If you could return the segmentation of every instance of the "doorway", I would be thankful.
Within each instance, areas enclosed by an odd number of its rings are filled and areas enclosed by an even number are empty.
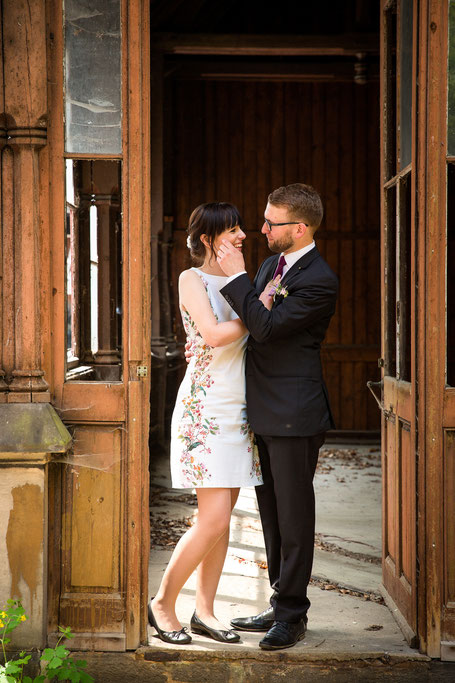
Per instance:
[[[183,351],[185,337],[178,309],[177,286],[179,273],[191,265],[186,244],[188,217],[195,206],[206,201],[230,201],[238,206],[247,230],[245,252],[247,268],[252,278],[269,252],[260,230],[267,197],[272,189],[298,180],[313,185],[322,195],[326,215],[316,235],[317,247],[340,279],[339,302],[322,350],[323,368],[338,432],[346,439],[379,436],[380,414],[366,387],[367,380],[379,380],[380,332],[380,252],[379,169],[377,153],[379,146],[379,85],[375,75],[361,85],[355,81],[353,65],[330,60],[257,58],[215,58],[165,56],[163,63],[163,221],[160,256],[169,260],[161,267],[160,307],[165,300],[169,308],[161,320],[161,339],[169,354],[155,368],[159,396],[153,408],[151,424],[156,426],[151,446],[167,452],[170,418],[179,383],[185,370]]]

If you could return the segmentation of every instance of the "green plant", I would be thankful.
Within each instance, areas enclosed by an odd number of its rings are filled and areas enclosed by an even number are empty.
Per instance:
[[[55,648],[46,648],[40,657],[42,673],[32,679],[23,673],[24,666],[29,662],[31,655],[27,655],[25,651],[19,652],[19,658],[8,660],[6,648],[11,639],[6,636],[27,619],[24,609],[20,602],[16,600],[7,600],[7,606],[0,613],[0,640],[4,663],[0,665],[0,683],[44,683],[52,681],[70,681],[74,683],[93,683],[94,679],[84,671],[87,661],[80,660],[76,661],[69,658],[70,652],[61,644],[63,640],[73,638],[70,628],[59,627],[60,635]]]

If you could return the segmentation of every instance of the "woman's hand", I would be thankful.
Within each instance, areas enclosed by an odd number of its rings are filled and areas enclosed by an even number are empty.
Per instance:
[[[281,278],[281,275],[279,275],[268,283],[259,297],[259,299],[268,310],[271,310],[273,302],[273,298],[278,284]]]

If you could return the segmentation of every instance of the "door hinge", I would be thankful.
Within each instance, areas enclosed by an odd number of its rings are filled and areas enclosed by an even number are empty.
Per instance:
[[[379,358],[378,361],[378,367],[380,368],[384,367],[384,360],[383,358]]]
[[[141,365],[137,366],[137,376],[143,378],[147,377],[148,375],[148,369],[146,365]]]

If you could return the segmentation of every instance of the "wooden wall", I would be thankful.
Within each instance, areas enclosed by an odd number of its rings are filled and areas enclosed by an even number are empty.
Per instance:
[[[379,429],[380,414],[366,387],[367,379],[379,379],[377,360],[380,354],[379,152],[378,84],[357,85],[351,82],[284,82],[184,80],[167,80],[165,112],[165,212],[173,217],[174,231],[172,257],[175,327],[180,342],[184,337],[176,301],[178,272],[190,265],[186,245],[186,227],[190,211],[201,202],[217,200],[235,202],[243,216],[248,234],[245,249],[248,272],[253,276],[260,262],[270,254],[260,230],[268,193],[278,186],[298,181],[312,184],[321,193],[326,215],[317,236],[317,246],[340,279],[340,295],[337,310],[329,329],[323,353],[324,370],[338,429],[362,431]]]

